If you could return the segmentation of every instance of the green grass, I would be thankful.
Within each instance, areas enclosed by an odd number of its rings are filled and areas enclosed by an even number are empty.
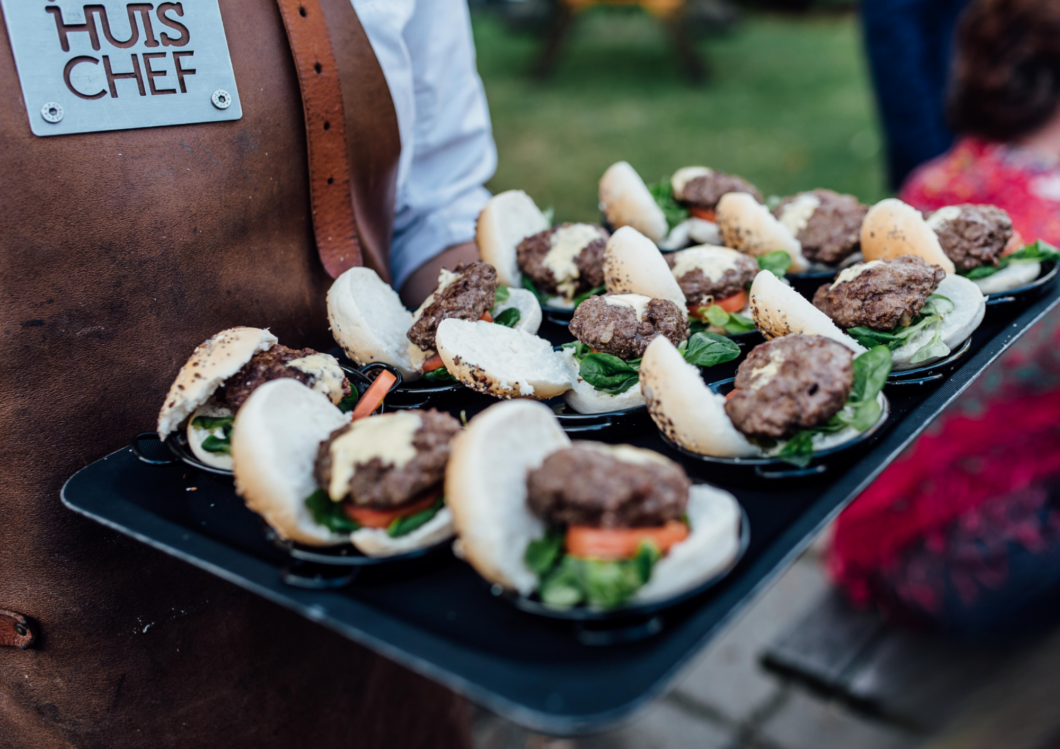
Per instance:
[[[627,160],[651,182],[682,166],[699,164],[742,175],[757,184],[766,196],[822,187],[857,195],[867,203],[885,196],[878,130],[856,22],[852,16],[820,16],[801,19],[752,15],[729,36],[705,40],[699,47],[713,68],[713,79],[701,88],[685,82],[661,25],[639,13],[598,11],[583,18],[570,38],[554,77],[544,85],[531,81],[526,73],[540,43],[534,36],[511,33],[493,17],[479,13],[474,20],[479,66],[489,98],[500,165],[489,187],[495,191],[520,188],[530,193],[541,207],[554,206],[558,220],[595,220],[598,216],[596,190],[599,177],[613,161]]]

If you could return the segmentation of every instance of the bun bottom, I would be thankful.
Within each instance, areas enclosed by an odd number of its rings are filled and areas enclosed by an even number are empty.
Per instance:
[[[940,284],[935,293],[947,298],[954,303],[955,309],[943,318],[941,333],[942,342],[952,351],[959,347],[974,331],[981,323],[985,315],[985,298],[979,287],[972,280],[953,274],[948,274]],[[945,357],[934,357],[914,364],[910,361],[916,352],[931,341],[934,334],[934,328],[928,328],[917,333],[904,345],[892,353],[893,371],[900,371],[929,366]]]
[[[656,563],[650,579],[636,594],[633,603],[648,603],[667,599],[693,589],[722,573],[733,563],[740,549],[741,515],[738,502],[731,494],[707,485],[696,485],[691,488],[686,512],[691,532],[686,540],[673,546],[667,555]]]
[[[353,545],[365,555],[375,557],[385,557],[406,553],[435,545],[453,537],[455,532],[452,514],[448,507],[443,507],[431,520],[411,533],[395,538],[389,536],[386,529],[363,528],[352,533],[350,539]]]
[[[233,470],[233,460],[231,454],[215,453],[204,449],[201,444],[211,433],[193,426],[192,423],[197,416],[223,417],[229,417],[233,415],[230,409],[209,402],[196,409],[188,420],[186,432],[189,446],[194,456],[206,465],[222,470]]]
[[[579,366],[575,360],[573,352],[569,349],[562,349],[561,354],[569,371],[573,387],[563,394],[564,401],[576,412],[582,414],[598,414],[624,410],[641,406],[646,404],[639,385],[632,387],[623,394],[614,395],[599,391],[587,382],[579,378]]]
[[[1037,262],[1030,263],[1014,263],[988,277],[971,281],[986,295],[1010,291],[1030,283],[1037,279],[1041,272],[1041,264]]]

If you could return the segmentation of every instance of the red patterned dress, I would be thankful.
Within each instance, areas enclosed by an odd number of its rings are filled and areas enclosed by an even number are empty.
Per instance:
[[[1038,324],[972,386],[915,445],[888,469],[837,521],[830,559],[831,573],[856,603],[875,606],[896,621],[962,632],[1024,631],[1054,620],[1060,605],[1060,319],[1055,314]],[[992,204],[1006,209],[1024,240],[1041,239],[1060,246],[1060,163],[1015,146],[964,139],[946,154],[916,170],[899,196],[918,209],[931,210],[958,203]]]

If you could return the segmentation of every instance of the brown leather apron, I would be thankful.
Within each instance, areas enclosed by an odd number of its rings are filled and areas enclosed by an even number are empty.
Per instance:
[[[310,207],[305,110],[281,15],[275,2],[220,1],[244,115],[232,122],[42,138],[31,135],[4,25],[0,24],[0,356],[0,727],[0,747],[359,747],[467,746],[465,705],[450,693],[286,611],[69,512],[59,502],[60,487],[74,471],[127,443],[130,435],[150,426],[178,368],[198,342],[232,324],[270,327],[287,346],[329,347],[324,301],[330,280],[316,251]],[[349,0],[321,0],[341,81],[357,234],[367,262],[384,255],[389,242],[399,138],[389,89]]]

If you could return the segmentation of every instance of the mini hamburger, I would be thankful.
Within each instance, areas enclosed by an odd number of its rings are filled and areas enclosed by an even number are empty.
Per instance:
[[[735,358],[740,353],[737,345],[718,337],[698,334],[691,340],[685,296],[667,263],[652,242],[631,227],[622,227],[607,242],[604,265],[607,294],[592,297],[577,308],[568,329],[577,340],[561,347],[574,386],[563,397],[573,409],[581,413],[606,413],[644,405],[638,384],[638,370],[640,359],[649,343],[660,335],[667,337],[697,366],[709,367]]]
[[[855,262],[859,259],[861,227],[869,208],[861,203],[854,196],[841,194],[825,189],[817,189],[785,198],[774,208],[774,215],[800,243],[802,253],[809,262],[823,267],[834,267]]]
[[[480,261],[459,266],[453,271],[442,269],[438,285],[414,313],[404,307],[395,291],[370,269],[359,267],[346,271],[331,286],[327,299],[329,320],[334,337],[349,357],[360,366],[379,361],[396,367],[408,382],[425,376],[429,379],[443,381],[452,379],[438,354],[436,340],[440,324],[445,320],[482,321],[535,334],[541,322],[541,310],[534,295],[527,291],[498,284],[497,271],[489,264]]]
[[[793,333],[820,334],[842,342],[857,353],[877,345],[885,345],[892,353],[894,371],[900,371],[927,366],[947,356],[964,342],[981,323],[985,313],[985,298],[972,282],[954,274],[950,274],[916,256],[904,255],[893,259],[868,261],[846,268],[832,281],[820,286],[811,303],[792,289],[763,274],[756,278],[751,291],[752,316],[758,329],[769,339]]]
[[[322,396],[294,380],[269,382],[253,393],[236,417],[232,446],[236,491],[251,509],[261,515],[281,538],[316,547],[351,543],[368,556],[390,556],[437,544],[452,535],[452,523],[442,493],[451,440],[461,429],[454,417],[435,411],[404,410],[350,421],[348,417]]]
[[[692,217],[711,222],[716,222],[718,204],[724,195],[731,193],[747,194],[757,203],[763,203],[761,194],[755,186],[741,177],[718,172],[702,166],[693,166],[680,169],[672,175],[670,182],[673,198],[687,209]]]
[[[551,228],[531,198],[521,191],[508,191],[493,197],[480,213],[476,234],[476,241],[482,258],[497,268],[501,283],[514,287],[524,287],[532,291],[541,303],[564,309],[572,309],[583,299],[602,290],[603,282],[602,270],[604,247],[610,234],[601,226],[583,223],[565,223]]]
[[[641,366],[641,387],[651,415],[663,435],[690,453],[721,458],[775,457],[798,466],[807,466],[816,451],[841,446],[875,425],[883,416],[882,388],[890,371],[890,352],[881,346],[856,356],[847,346],[825,336],[792,334],[757,346],[739,366],[732,391],[727,397],[711,390],[694,367],[689,366],[670,342],[659,339],[647,348]]]
[[[446,480],[446,495],[457,528],[459,553],[489,582],[559,609],[577,606],[605,609],[668,599],[699,586],[729,568],[739,552],[740,510],[733,496],[705,485],[693,486],[680,467],[657,453],[639,448],[569,441],[547,406],[525,402],[497,404],[478,415],[455,441]]]
[[[232,470],[231,442],[236,414],[254,391],[267,382],[278,379],[292,379],[320,394],[332,404],[350,410],[356,398],[338,362],[334,357],[309,349],[295,350],[278,344],[277,338],[267,330],[248,327],[237,327],[222,331],[198,346],[178,373],[158,417],[157,431],[162,441],[183,426],[187,429],[188,443],[194,455],[206,465],[223,470]]]
[[[1041,261],[1058,261],[1060,257],[1056,250],[1040,242],[1024,246],[1019,234],[1015,232],[1009,215],[1002,209],[989,205],[963,204],[941,208],[927,217],[926,223],[935,232],[942,250],[953,263],[958,274],[971,280],[986,294],[1006,292],[1031,283],[1041,274]]]
[[[749,288],[761,266],[752,257],[725,247],[703,245],[683,250],[667,255],[666,260],[686,299],[688,312],[695,326],[713,333],[734,335],[754,331],[754,323],[749,317]]]

